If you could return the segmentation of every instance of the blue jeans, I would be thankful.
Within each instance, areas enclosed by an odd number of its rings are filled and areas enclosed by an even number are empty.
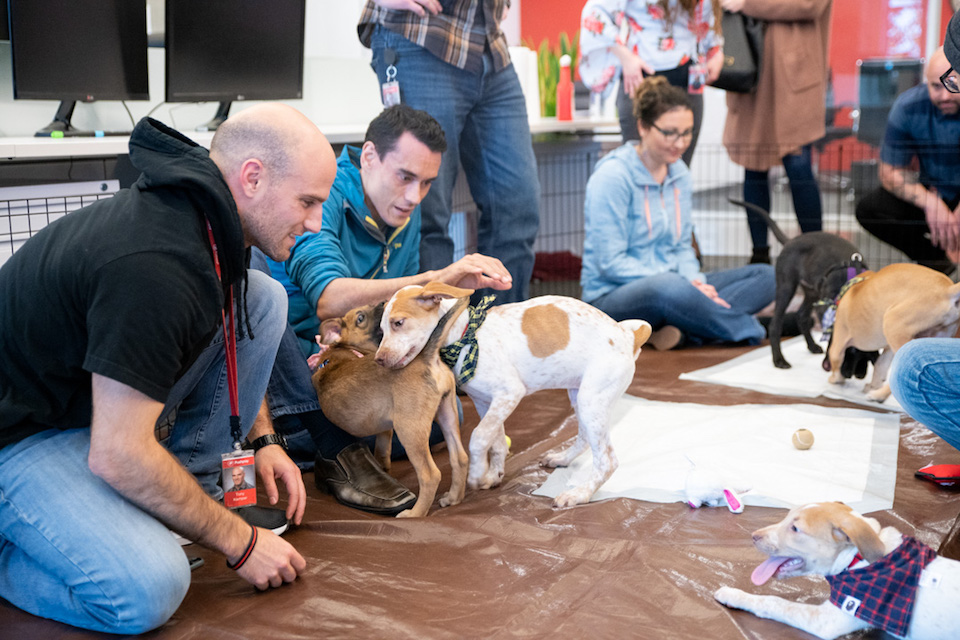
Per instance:
[[[706,274],[707,283],[715,287],[720,297],[732,306],[728,309],[720,306],[698,290],[685,278],[674,272],[663,273],[634,280],[594,300],[592,304],[617,320],[636,318],[647,320],[656,330],[668,324],[675,326],[683,332],[688,341],[693,343],[742,342],[757,344],[765,337],[765,330],[753,315],[773,301],[775,293],[775,279],[773,267],[765,264],[751,264],[743,267]]]
[[[443,127],[448,147],[442,158],[440,173],[422,204],[421,243],[421,270],[440,269],[452,262],[454,245],[447,232],[452,206],[452,192],[462,163],[472,196],[478,208],[478,252],[500,259],[513,277],[514,285],[510,291],[497,292],[497,304],[527,299],[534,262],[533,244],[539,229],[539,180],[523,94],[513,65],[495,72],[490,54],[485,53],[483,73],[475,75],[444,62],[421,47],[382,27],[377,27],[372,38],[372,65],[381,84],[386,81],[385,47],[397,52],[396,68],[402,102],[431,114]]]
[[[810,145],[806,145],[796,154],[784,156],[782,162],[789,181],[794,206],[801,232],[822,231],[822,206],[818,184],[812,170],[811,151]],[[770,195],[768,177],[769,172],[746,170],[743,192],[745,201],[770,211]],[[754,249],[769,247],[767,225],[761,217],[747,209],[747,218]]]
[[[162,625],[176,610],[189,588],[190,572],[184,552],[165,526],[127,500],[91,472],[87,462],[90,439],[89,428],[44,431],[0,450],[0,595],[14,605],[33,614],[83,628],[112,633],[137,634]],[[216,338],[172,389],[166,408],[180,407],[168,447],[211,495],[222,492],[215,484],[219,476],[220,454],[232,446],[228,423],[230,411],[225,373],[222,333],[217,331]],[[243,429],[251,427],[263,398],[270,369],[261,365],[273,360],[287,311],[284,288],[262,274],[250,272],[248,306],[254,339],[238,339],[239,394]]]
[[[910,416],[929,428],[933,432],[955,448],[960,449],[960,340],[953,338],[924,338],[910,341],[896,353],[890,371],[889,380],[893,394]]]

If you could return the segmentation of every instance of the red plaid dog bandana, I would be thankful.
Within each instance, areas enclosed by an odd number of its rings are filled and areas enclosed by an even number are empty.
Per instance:
[[[905,636],[909,628],[921,572],[937,556],[936,552],[911,537],[903,536],[902,545],[876,562],[860,569],[848,570],[826,578],[831,587],[830,602],[845,612],[873,626],[899,636]]]

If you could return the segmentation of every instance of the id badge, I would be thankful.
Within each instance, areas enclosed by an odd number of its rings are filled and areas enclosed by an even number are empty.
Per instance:
[[[691,64],[689,68],[688,89],[688,94],[702,94],[706,83],[707,71],[705,62],[702,59],[696,63]]]
[[[393,49],[387,48],[384,52],[384,62],[388,65],[386,69],[386,81],[381,85],[382,101],[383,106],[386,108],[400,104],[401,100],[399,83],[396,81],[397,69],[394,63],[397,61],[397,54]]]
[[[222,484],[224,491],[224,506],[228,508],[235,508],[257,504],[254,450],[247,449],[221,454]]]
[[[381,85],[382,97],[382,103],[385,108],[401,104],[399,83],[393,80],[385,82]]]

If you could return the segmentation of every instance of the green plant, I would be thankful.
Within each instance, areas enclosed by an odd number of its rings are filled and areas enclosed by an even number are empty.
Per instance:
[[[575,67],[577,62],[579,33],[577,33],[572,42],[566,32],[561,32],[559,36],[559,46],[551,47],[548,40],[544,39],[537,48],[540,103],[542,117],[554,117],[556,113],[556,94],[560,71],[559,60],[562,55],[570,55],[571,61],[571,81],[576,78]],[[533,49],[529,43],[524,42],[526,47]]]

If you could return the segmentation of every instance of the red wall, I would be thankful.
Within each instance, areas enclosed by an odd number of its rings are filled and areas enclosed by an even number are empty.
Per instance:
[[[579,30],[580,13],[585,0],[520,0],[520,15],[521,39],[535,50],[543,39],[548,39],[552,46],[557,46],[559,34],[565,31],[572,39]]]
[[[921,56],[925,38],[926,19],[925,14],[926,0],[913,0],[913,10],[920,12],[920,18],[914,22],[901,19],[899,32],[895,25],[897,12],[911,9],[909,0],[834,0],[830,49],[830,63],[834,76],[834,87],[837,102],[856,102],[856,60],[864,58],[886,56],[903,44],[904,31],[912,29],[911,37],[918,45]],[[536,49],[544,38],[556,46],[560,32],[565,31],[572,38],[578,30],[580,13],[584,0],[522,0],[520,4],[521,38]],[[949,0],[942,0],[941,36],[952,13]]]

